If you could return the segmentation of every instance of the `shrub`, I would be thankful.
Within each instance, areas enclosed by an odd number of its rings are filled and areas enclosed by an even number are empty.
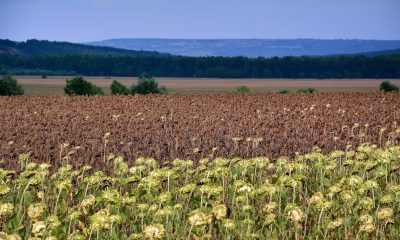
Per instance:
[[[17,80],[10,75],[4,75],[0,80],[0,96],[6,96],[19,95],[23,95],[24,93],[24,91],[22,87],[18,84]]]
[[[127,95],[129,94],[129,90],[126,86],[115,80],[114,80],[110,86],[111,91],[112,95]]]
[[[397,92],[399,91],[399,87],[387,81],[383,81],[380,85],[379,89],[384,92]]]
[[[314,88],[302,88],[297,91],[299,93],[314,93],[318,91]]]
[[[287,89],[283,89],[277,92],[279,94],[286,94],[291,92]]]
[[[81,77],[75,77],[75,78],[68,80],[66,80],[67,84],[65,88],[64,87],[64,92],[69,95],[104,95],[104,93],[102,89],[87,81]]]
[[[92,95],[105,95],[105,94],[102,88],[95,85],[93,85],[95,94]]]
[[[235,91],[238,93],[249,93],[251,92],[250,88],[244,85],[240,86],[239,86],[235,88]]]
[[[131,92],[131,94],[149,94],[153,93],[160,94],[166,93],[167,91],[165,87],[160,87],[158,86],[158,82],[152,77],[145,75],[140,77],[139,78],[138,84],[135,85],[135,84],[132,85],[130,90]]]

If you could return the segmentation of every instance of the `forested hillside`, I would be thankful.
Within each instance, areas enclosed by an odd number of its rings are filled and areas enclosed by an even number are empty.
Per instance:
[[[124,50],[108,47],[98,47],[62,42],[56,42],[33,40],[29,40],[25,42],[15,42],[7,40],[0,40],[0,74],[8,73],[24,75],[79,75],[102,76],[137,76],[145,72],[160,77],[248,78],[400,78],[400,55],[385,55],[368,57],[363,55],[307,57],[275,57],[271,58],[225,57],[192,57],[176,56],[154,52]]]
[[[0,56],[0,73],[10,72],[14,74],[24,74],[33,75],[37,74],[58,75],[77,75],[104,76],[137,76],[144,72],[159,77],[197,77],[230,78],[400,78],[400,55],[392,55],[371,57],[361,56],[304,57],[265,58],[227,57],[193,57],[171,56],[112,56],[90,55],[44,56],[24,56],[4,54]]]
[[[391,55],[400,54],[400,48],[398,49],[389,50],[383,51],[376,51],[363,53],[357,54],[355,55],[359,55],[370,56],[370,57],[374,56]]]
[[[25,42],[19,42],[8,40],[4,40],[0,39],[0,54],[7,54],[29,56],[40,56],[45,55],[58,56],[62,56],[76,54],[105,55],[104,56],[112,55],[113,56],[153,56],[168,55],[150,51],[138,51],[121,49],[110,47],[102,47],[85,45],[66,42],[59,42],[43,40],[38,40],[32,39]]]

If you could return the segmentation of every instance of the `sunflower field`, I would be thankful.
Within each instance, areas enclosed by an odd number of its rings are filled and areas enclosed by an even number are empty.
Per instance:
[[[76,169],[68,163],[52,171],[50,163],[36,163],[32,161],[30,153],[21,154],[14,159],[20,170],[0,169],[0,239],[54,240],[59,239],[209,239],[398,239],[400,232],[400,146],[388,143],[381,147],[371,144],[361,144],[357,147],[351,146],[325,154],[318,148],[307,154],[297,154],[294,158],[281,157],[273,161],[264,157],[248,158],[216,158],[210,161],[207,157],[198,161],[175,159],[161,164],[153,158],[136,158],[131,165],[121,156],[110,154],[102,160],[111,170],[106,174],[87,165]]]
[[[0,97],[0,160],[4,159],[4,168],[19,170],[15,160],[19,154],[31,152],[31,161],[38,163],[46,162],[52,164],[52,169],[61,167],[67,163],[78,169],[87,164],[110,175],[108,164],[104,164],[104,158],[112,153],[119,156],[124,156],[127,163],[133,165],[135,159],[141,157],[150,157],[155,159],[161,164],[172,159],[191,159],[197,164],[200,159],[220,157],[231,159],[237,157],[247,159],[265,155],[273,160],[283,156],[293,158],[298,154],[306,154],[312,151],[314,146],[319,146],[324,154],[339,149],[345,149],[348,144],[355,146],[367,142],[383,147],[387,140],[400,145],[400,136],[396,131],[400,126],[400,94],[383,94],[378,92],[364,93],[336,93],[290,94],[221,94],[173,95],[115,96],[79,96],[75,97],[53,96],[46,97],[40,96]],[[64,158],[71,151],[75,152],[63,160],[60,156],[61,151]],[[66,142],[65,147],[59,147]],[[103,136],[108,132],[108,137]]]

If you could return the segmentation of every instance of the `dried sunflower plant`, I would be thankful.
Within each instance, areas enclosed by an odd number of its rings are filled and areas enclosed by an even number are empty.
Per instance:
[[[67,162],[76,152],[64,152],[66,145],[62,145],[60,159],[66,163],[55,171],[50,171],[51,165],[47,163],[38,164],[30,160],[30,153],[20,154],[18,158],[21,171],[0,169],[0,239],[28,239],[32,240],[79,239],[287,239],[395,239],[400,236],[400,147],[388,142],[382,146],[362,143],[359,147],[348,146],[344,151],[337,150],[325,155],[316,147],[311,153],[291,158],[282,157],[274,161],[261,157],[245,159],[239,158],[228,159],[224,158],[202,159],[196,163],[191,160],[177,159],[160,164],[153,158],[138,158],[129,165],[123,156],[109,155],[104,159],[112,168],[110,175],[93,169],[90,165],[75,169]]]

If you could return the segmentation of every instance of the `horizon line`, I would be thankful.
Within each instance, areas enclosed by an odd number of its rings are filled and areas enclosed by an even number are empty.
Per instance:
[[[16,42],[25,42],[29,40],[49,41],[58,42],[62,42],[79,43],[79,44],[115,40],[179,40],[194,41],[198,40],[203,41],[214,41],[229,40],[233,41],[242,40],[311,40],[334,41],[400,41],[400,39],[373,39],[351,38],[306,38],[308,37],[302,38],[186,38],[152,37],[118,37],[114,38],[110,38],[99,40],[93,40],[82,42],[78,42],[66,40],[38,39],[40,38],[27,38],[23,40],[15,40],[8,38],[0,38],[0,40],[8,40]]]

